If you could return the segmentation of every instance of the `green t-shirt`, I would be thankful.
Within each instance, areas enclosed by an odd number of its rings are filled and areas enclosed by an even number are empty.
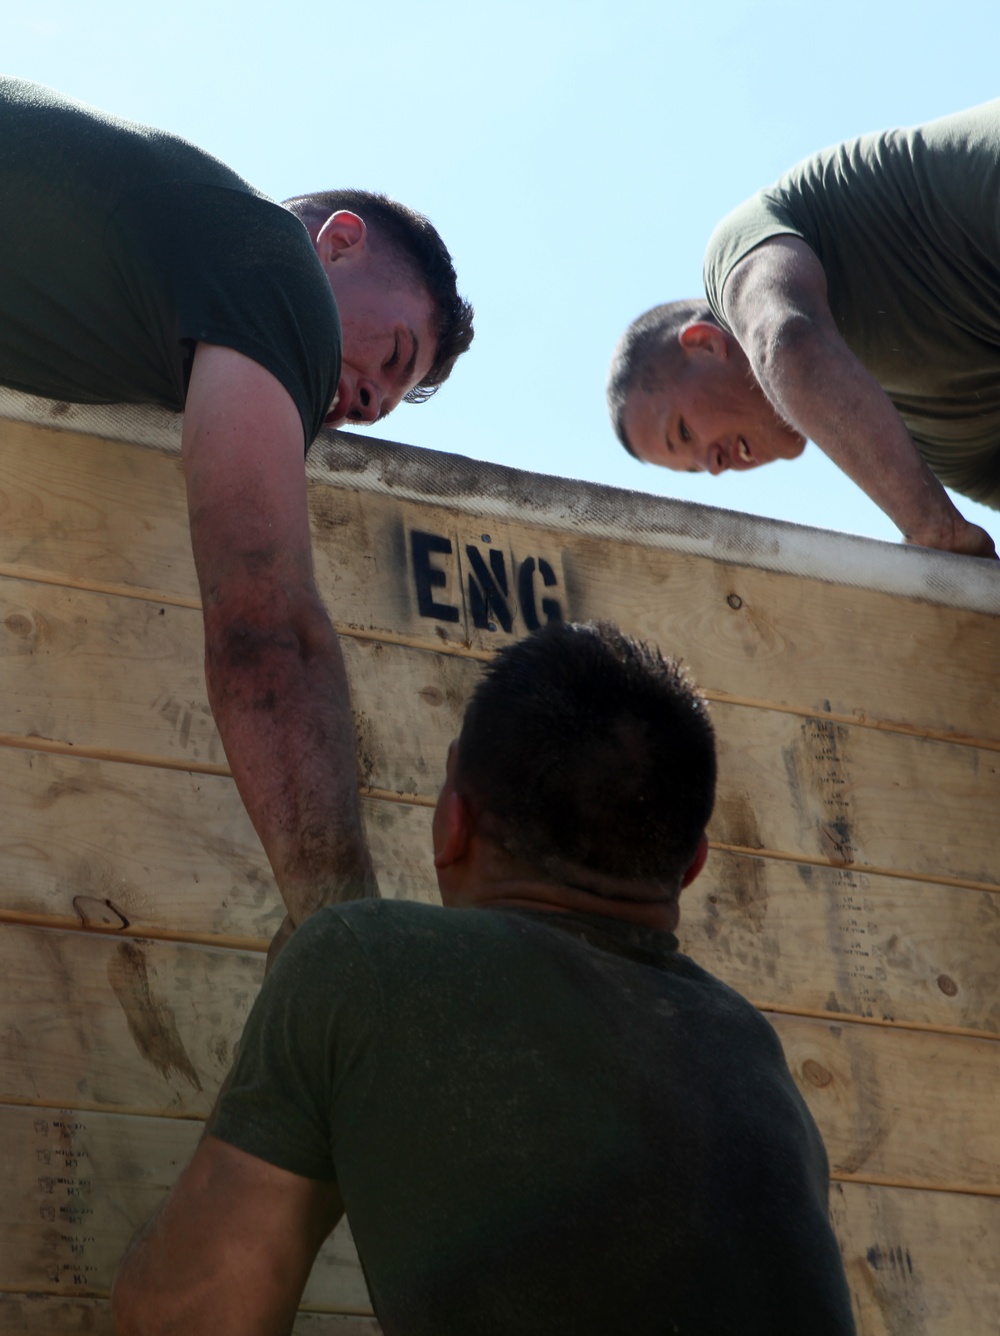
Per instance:
[[[316,436],[336,392],[340,373],[340,322],[329,284],[303,224],[217,160],[177,137],[104,114],[35,84],[0,77],[0,383],[32,393],[75,402],[151,402],[182,410],[195,343],[203,341],[233,348],[262,365],[284,385],[299,409],[307,444]]]
[[[675,938],[602,918],[490,909],[444,909],[403,902],[364,902],[322,910],[299,929],[264,985],[244,1033],[232,1083],[222,1100],[213,1134],[259,1158],[306,1177],[337,1180],[385,1336],[661,1336],[669,1331],[699,1336],[837,1336],[854,1331],[841,1259],[827,1216],[828,1168],[820,1136],[790,1076],[774,1031],[749,1003],[678,952]]]
[[[763,241],[782,234],[800,237],[817,253],[826,274],[830,307],[843,339],[892,399],[926,461],[942,481],[969,496],[1000,509],[1000,100],[917,127],[869,135],[831,147],[805,160],[723,219],[711,237],[705,258],[705,287],[714,316],[728,329],[721,306],[724,286],[735,265]]]

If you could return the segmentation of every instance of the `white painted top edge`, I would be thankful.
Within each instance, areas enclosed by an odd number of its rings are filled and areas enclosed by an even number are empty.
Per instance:
[[[353,490],[389,494],[400,499],[444,505],[472,515],[513,519],[551,529],[607,538],[932,602],[972,611],[1000,614],[1000,563],[879,541],[627,490],[519,470],[352,433],[324,431],[306,459],[309,478]],[[180,450],[182,416],[154,406],[70,404],[42,399],[0,387],[0,417],[57,429],[134,443],[173,453]]]

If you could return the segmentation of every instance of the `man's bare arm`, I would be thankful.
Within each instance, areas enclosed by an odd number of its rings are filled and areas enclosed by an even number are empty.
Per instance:
[[[299,1300],[318,1250],[344,1212],[336,1183],[300,1178],[209,1135],[202,1142],[163,1204],[133,1241],[119,1267],[111,1296],[116,1332],[123,1336],[272,1336],[291,1331]]]
[[[231,349],[203,344],[197,348],[185,409],[183,452],[193,549],[203,603],[209,700],[239,792],[266,851],[291,918],[296,924],[323,904],[378,894],[363,829],[357,780],[356,745],[347,678],[339,641],[315,586],[309,529],[301,419],[289,394],[267,370]]]
[[[995,556],[993,542],[984,530],[964,519],[918,452],[900,416],[886,394],[843,342],[828,306],[825,273],[815,253],[801,239],[784,235],[761,244],[738,264],[727,281],[723,296],[724,312],[764,392],[784,419],[814,442],[897,524],[907,542],[978,556]]]

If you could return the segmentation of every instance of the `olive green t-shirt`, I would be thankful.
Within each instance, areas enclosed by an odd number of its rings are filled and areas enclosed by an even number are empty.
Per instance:
[[[182,410],[195,345],[200,341],[231,347],[267,368],[289,392],[299,411],[307,444],[316,436],[336,392],[340,371],[340,322],[329,284],[303,224],[216,159],[175,136],[113,117],[26,81],[0,77],[0,383],[27,392],[75,402],[151,402]]]
[[[892,399],[926,461],[942,481],[969,496],[1000,509],[1000,100],[917,127],[869,135],[834,146],[807,159],[724,218],[710,238],[705,261],[705,287],[714,316],[727,328],[722,306],[723,288],[735,265],[761,243],[780,234],[801,237],[818,256],[826,274],[830,307],[843,339]]]
[[[604,918],[494,909],[445,909],[403,902],[365,902],[321,910],[298,930],[266,981],[246,1027],[231,1086],[222,1099],[213,1134],[259,1158],[306,1177],[337,1180],[385,1336],[665,1336],[839,1336],[854,1331],[842,1262],[827,1216],[828,1168],[819,1134],[791,1078],[774,1031],[749,1003],[678,952],[675,938]]]

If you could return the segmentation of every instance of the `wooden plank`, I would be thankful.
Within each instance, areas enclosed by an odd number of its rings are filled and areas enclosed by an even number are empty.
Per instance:
[[[15,580],[0,580],[0,673],[4,685],[0,732],[100,749],[110,747],[128,753],[154,753],[176,762],[225,766],[225,758],[207,702],[202,663],[200,613],[193,610]]]
[[[831,1194],[831,1216],[841,1244],[858,1323],[858,1336],[993,1336],[1000,1328],[1000,1262],[995,1244],[1000,1232],[1000,1199],[834,1183]]]
[[[136,938],[119,938],[7,924],[0,936],[0,970],[5,982],[0,1002],[0,1099],[28,1099],[46,1104],[89,1104],[206,1116],[229,1068],[242,1026],[263,977],[262,955]]]
[[[682,654],[706,689],[795,708],[1000,741],[1000,702],[984,669],[1000,658],[1000,619],[884,594],[712,561],[630,543],[548,531],[516,522],[477,521],[445,508],[399,502],[387,495],[349,492],[315,483],[310,486],[318,578],[339,623],[487,650],[510,637],[496,616],[477,617],[475,603],[496,562],[502,561],[511,636],[546,618],[542,599],[554,600],[564,618],[613,617],[627,629]],[[3,421],[0,425],[0,488],[5,504],[0,565],[76,584],[82,580],[185,600],[197,600],[178,459],[148,449]]]
[[[951,1036],[850,1022],[840,1024],[788,1015],[770,1014],[769,1018],[781,1040],[789,1067],[824,1136],[833,1174],[862,1180],[952,1190],[975,1189],[1000,1196],[1000,1121],[995,1117],[1000,1093],[1000,1040]]]
[[[885,734],[841,724],[718,704],[712,710],[718,734],[720,785],[709,836],[721,843],[783,851],[860,868],[871,867],[993,885],[1000,884],[996,814],[1000,807],[1000,754],[926,739]]]
[[[200,598],[189,541],[186,499],[180,458],[150,449],[0,420],[0,492],[3,498],[4,523],[0,532],[0,567],[15,567],[76,586],[79,582],[149,591],[193,601]]]
[[[55,1332],[68,1336],[85,1333],[89,1336],[115,1336],[109,1301],[99,1298],[78,1299],[35,1294],[15,1295],[0,1294],[0,1329],[8,1336],[51,1336]],[[292,1328],[293,1336],[379,1336],[381,1328],[374,1318],[303,1312],[299,1313]]]
[[[231,778],[99,761],[7,748],[0,753],[0,913],[112,927],[122,924],[144,933],[177,933],[267,943],[285,913],[267,862]],[[437,899],[430,841],[430,809],[366,799],[362,805],[383,896],[387,898]]]
[[[720,702],[713,710],[719,737],[721,785],[710,836],[719,843],[856,866],[1000,885],[995,814],[1000,808],[1000,753]],[[159,757],[174,765],[218,764],[224,760],[201,680],[201,628],[197,611],[7,579],[0,583],[0,668],[6,688],[0,701],[0,734],[53,739],[78,748]],[[475,662],[394,645],[344,640],[354,699],[362,780],[376,788],[433,799],[444,771],[447,744],[460,728],[462,706],[480,671]]]
[[[0,1285],[5,1291],[30,1290],[71,1294],[74,1298],[108,1293],[116,1265],[133,1234],[153,1211],[193,1151],[201,1132],[201,1123],[178,1119],[128,1116],[68,1109],[32,1109],[0,1105],[0,1136],[6,1151],[0,1163],[5,1208],[0,1224]],[[306,1304],[363,1313],[372,1311],[349,1229],[343,1222],[322,1248],[303,1300]]]
[[[852,869],[842,870],[739,856],[714,849],[700,878],[681,896],[680,949],[760,1005],[809,1012],[830,1012],[927,1025],[1000,1033],[1000,1000],[996,985],[996,963],[1000,956],[1000,898],[996,894],[868,875]]]

